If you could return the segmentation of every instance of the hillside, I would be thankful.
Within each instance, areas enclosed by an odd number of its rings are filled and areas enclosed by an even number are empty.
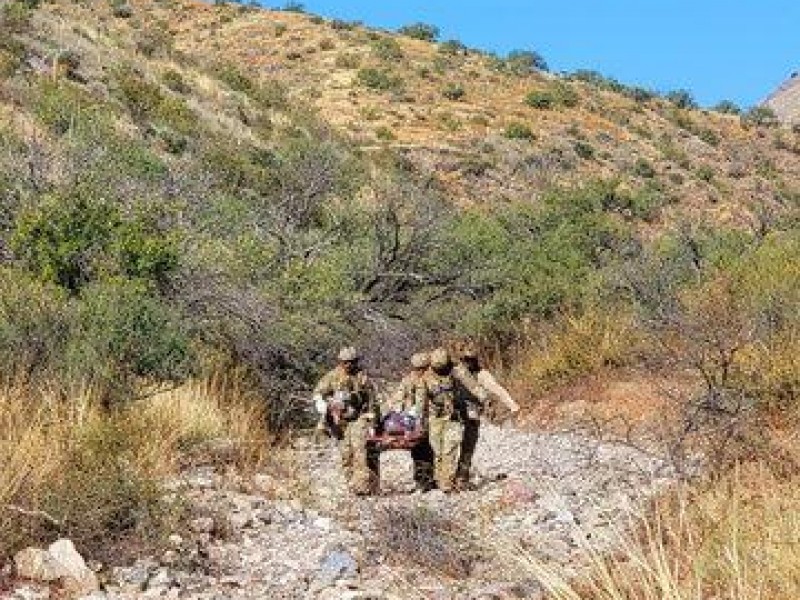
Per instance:
[[[0,484],[0,596],[66,597],[70,581],[36,566],[77,547],[80,583],[104,589],[93,597],[253,598],[286,588],[288,597],[322,598],[637,598],[756,597],[796,600],[800,579],[796,562],[800,364],[800,130],[780,124],[769,110],[698,110],[686,91],[660,95],[586,72],[561,77],[537,70],[535,54],[489,56],[452,41],[436,42],[424,26],[398,34],[296,12],[187,0],[0,0]],[[468,341],[523,407],[517,422],[482,426],[472,491],[410,494],[407,460],[386,456],[382,495],[352,501],[336,469],[337,449],[313,439],[312,390],[343,346],[358,346],[364,368],[386,393],[418,350],[462,348]]]
[[[208,74],[212,65],[235,65],[273,90],[275,102],[284,91],[289,102],[312,106],[321,118],[363,150],[374,153],[393,148],[424,172],[443,182],[452,195],[468,203],[526,199],[557,183],[584,181],[590,177],[614,178],[633,195],[637,210],[649,220],[657,220],[660,208],[669,207],[668,214],[704,215],[721,222],[743,222],[746,205],[766,205],[794,193],[800,168],[800,141],[792,131],[749,123],[738,116],[698,110],[591,74],[566,79],[512,65],[452,42],[437,44],[299,13],[253,9],[232,3],[212,5],[194,1],[135,0],[114,16],[113,3],[48,2],[39,9],[37,33],[41,61],[32,65],[40,70],[50,68],[48,55],[61,50],[80,62],[75,71],[89,89],[102,95],[104,72],[109,65],[130,60],[149,78],[157,80],[169,69],[182,75],[189,89],[182,94],[201,117],[239,139],[257,139],[265,133],[242,111],[241,100]],[[281,123],[279,115],[271,114],[270,122]]]
[[[796,72],[765,100],[764,105],[772,109],[781,121],[788,124],[797,123],[800,118],[800,80]]]

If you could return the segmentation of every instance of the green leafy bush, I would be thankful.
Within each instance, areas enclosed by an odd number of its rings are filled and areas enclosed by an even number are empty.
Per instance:
[[[397,31],[401,34],[412,38],[430,42],[435,42],[439,38],[440,32],[439,28],[433,25],[418,22],[413,24],[407,25],[402,27]]]
[[[577,92],[566,83],[560,81],[552,83],[546,88],[529,92],[525,99],[525,103],[529,106],[539,109],[549,109],[559,107],[575,107],[579,102],[579,96]]]
[[[516,122],[512,122],[507,125],[504,131],[504,136],[509,139],[520,140],[531,140],[535,139],[535,135],[532,130],[527,124]]]
[[[464,87],[460,84],[451,82],[446,85],[442,92],[442,95],[449,100],[454,101],[458,101],[463,99],[466,94]]]
[[[391,62],[399,60],[403,58],[404,54],[400,45],[394,38],[388,37],[382,37],[374,42],[372,45],[372,50],[376,57],[384,61]]]
[[[380,91],[390,91],[399,89],[402,85],[401,80],[389,72],[385,70],[373,68],[363,68],[358,71],[357,80],[361,85],[370,89]]]
[[[509,73],[520,76],[528,75],[537,71],[547,71],[548,67],[546,62],[540,54],[534,51],[526,50],[514,50],[509,53],[503,62],[503,68]]]

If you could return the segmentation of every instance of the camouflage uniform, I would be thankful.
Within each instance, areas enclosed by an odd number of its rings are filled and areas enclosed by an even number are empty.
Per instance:
[[[418,489],[426,491],[436,487],[433,471],[434,456],[428,436],[427,392],[425,384],[426,370],[429,363],[428,355],[422,354],[415,354],[412,358],[412,365],[414,369],[403,377],[396,392],[392,397],[392,409],[407,412],[412,412],[418,419],[420,430],[425,434],[420,442],[410,450],[414,467],[413,471],[414,480]]]
[[[344,473],[352,492],[361,495],[379,493],[379,451],[367,447],[367,437],[379,422],[380,414],[373,387],[366,374],[360,368],[354,373],[349,373],[340,365],[323,376],[314,391],[315,396],[335,400],[340,397],[344,403],[341,409],[334,407],[329,409],[326,417],[340,440],[341,459]]]
[[[469,487],[471,466],[479,437],[481,416],[486,406],[486,402],[489,397],[500,400],[511,413],[518,413],[519,407],[504,388],[500,385],[489,371],[480,367],[477,361],[477,352],[471,347],[467,347],[462,353],[462,357],[469,360],[454,367],[454,371],[462,378],[468,378],[476,383],[482,392],[482,397],[471,393],[467,399],[464,424],[464,432],[460,452],[456,480],[458,487]]]
[[[429,438],[434,454],[434,473],[436,482],[442,491],[450,491],[454,488],[463,436],[467,405],[471,397],[482,399],[486,396],[470,376],[454,370],[448,354],[443,350],[436,350],[431,357],[431,369],[425,379],[428,407]]]

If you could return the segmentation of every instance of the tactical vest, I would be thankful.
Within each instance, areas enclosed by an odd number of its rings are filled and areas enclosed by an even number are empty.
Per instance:
[[[344,402],[345,409],[342,415],[344,419],[349,421],[357,419],[362,414],[369,411],[370,407],[370,395],[367,384],[366,376],[360,372],[353,375],[349,375],[343,371],[339,371],[334,374],[331,382],[331,386],[334,391],[334,400],[340,399]]]
[[[459,399],[460,395],[457,382],[452,376],[448,376],[430,375],[425,382],[427,388],[429,400],[429,413],[431,417],[438,418],[460,418],[460,403]]]

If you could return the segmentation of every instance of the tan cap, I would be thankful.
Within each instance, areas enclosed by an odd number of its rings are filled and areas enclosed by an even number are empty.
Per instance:
[[[438,348],[432,352],[430,356],[430,366],[433,368],[439,368],[444,367],[451,363],[450,356],[446,349],[442,348]]]
[[[338,354],[338,360],[341,362],[348,362],[355,361],[359,359],[359,354],[355,347],[346,347],[341,349]]]
[[[423,369],[427,368],[430,364],[430,357],[428,353],[421,352],[413,354],[410,361],[413,368],[418,369]]]

